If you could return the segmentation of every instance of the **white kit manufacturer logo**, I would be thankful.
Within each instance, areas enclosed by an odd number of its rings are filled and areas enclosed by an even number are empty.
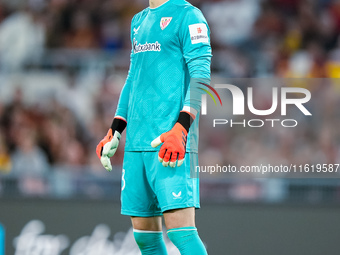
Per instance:
[[[138,33],[139,28],[140,30],[140,25],[138,28],[134,28],[133,31],[134,31],[134,35],[137,35]]]
[[[172,192],[172,194],[174,197],[174,199],[180,199],[181,197],[181,193],[182,195],[181,191],[177,194],[174,192]]]

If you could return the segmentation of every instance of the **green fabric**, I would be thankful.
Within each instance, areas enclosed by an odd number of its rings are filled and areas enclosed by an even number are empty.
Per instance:
[[[185,227],[181,228],[176,228],[168,230],[167,234],[169,238],[173,243],[179,250],[181,254],[182,255],[207,255],[207,252],[202,241],[201,240],[195,227]]]
[[[136,230],[138,231],[134,231],[134,236],[137,244],[142,254],[143,255],[166,255],[168,254],[166,248],[163,238],[163,234],[162,232],[140,231]]]

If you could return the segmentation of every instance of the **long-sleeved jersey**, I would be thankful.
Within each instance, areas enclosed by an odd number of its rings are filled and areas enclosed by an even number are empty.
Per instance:
[[[189,82],[196,78],[201,78],[210,81],[210,63],[211,59],[210,32],[208,25],[201,11],[184,0],[170,0],[156,8],[147,8],[134,16],[131,25],[131,37],[132,47],[129,74],[121,93],[117,109],[116,115],[127,120],[127,127],[125,151],[155,151],[159,149],[150,147],[151,141],[163,133],[171,130],[178,118],[180,112],[185,106],[190,107],[199,112],[200,108],[200,98],[193,91]],[[198,125],[199,113],[191,127],[188,137],[187,152],[198,152]]]

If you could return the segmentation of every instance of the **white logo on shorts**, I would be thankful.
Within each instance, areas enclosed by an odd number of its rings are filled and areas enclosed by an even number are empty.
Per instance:
[[[172,194],[174,197],[174,199],[180,199],[181,197],[181,191],[177,194],[174,192],[172,192]]]

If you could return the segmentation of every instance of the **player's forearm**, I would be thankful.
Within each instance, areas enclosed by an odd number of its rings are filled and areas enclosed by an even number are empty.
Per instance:
[[[127,121],[128,107],[129,101],[129,97],[131,84],[127,78],[127,81],[122,90],[120,96],[118,103],[117,108],[115,115],[117,117],[119,117],[124,120]]]
[[[130,62],[130,66],[127,78],[124,86],[122,89],[119,99],[115,116],[124,119],[126,122],[127,120],[128,108],[129,103],[129,99],[131,87],[131,85],[133,81],[134,71],[133,73],[134,67],[133,56],[131,53]]]
[[[212,55],[208,54],[207,55],[196,58],[191,60],[187,63],[190,77],[192,79],[196,78],[201,79],[201,78],[210,80],[211,70],[210,71],[211,61],[211,56]]]
[[[186,95],[184,103],[184,107],[183,110],[190,113],[195,118],[201,107],[201,102],[202,94],[205,94],[204,90],[207,89],[205,85],[210,85],[210,71],[211,55],[207,56],[203,56],[195,59],[189,62],[188,66],[191,79]]]

